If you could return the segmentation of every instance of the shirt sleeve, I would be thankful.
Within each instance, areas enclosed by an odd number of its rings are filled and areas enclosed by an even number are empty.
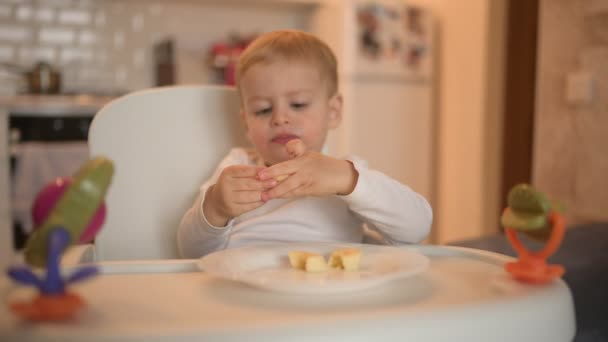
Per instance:
[[[356,186],[352,193],[342,197],[349,206],[350,210],[359,216],[365,222],[372,225],[376,229],[392,244],[407,243],[416,243],[425,239],[430,232],[433,216],[432,209],[427,200],[407,186],[393,179],[378,171],[369,169],[363,160],[356,158],[351,158],[352,163],[359,174]]]
[[[225,227],[217,227],[210,224],[202,211],[205,197],[207,191],[218,179],[223,169],[231,165],[244,164],[248,163],[247,153],[241,148],[234,148],[230,152],[222,161],[213,173],[212,177],[205,182],[200,188],[200,192],[193,204],[187,211],[182,218],[177,233],[177,238],[178,248],[181,256],[185,258],[197,258],[217,250],[225,248],[233,225],[234,219],[229,221]]]

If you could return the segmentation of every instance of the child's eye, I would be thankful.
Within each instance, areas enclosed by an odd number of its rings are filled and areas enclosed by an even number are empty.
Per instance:
[[[307,107],[308,105],[308,103],[299,103],[295,102],[290,104],[293,109],[299,110]]]
[[[261,115],[268,114],[272,112],[272,107],[266,107],[268,108],[263,108],[258,110],[253,113],[256,115]]]

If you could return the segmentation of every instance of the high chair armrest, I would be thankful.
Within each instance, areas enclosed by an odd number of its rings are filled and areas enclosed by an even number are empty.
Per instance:
[[[83,244],[77,245],[71,247],[66,251],[62,257],[61,262],[61,266],[73,266],[84,263],[89,263],[94,262],[96,258],[95,247],[93,244]]]

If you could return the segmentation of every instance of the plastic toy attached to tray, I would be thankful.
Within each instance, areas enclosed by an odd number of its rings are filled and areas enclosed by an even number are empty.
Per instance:
[[[545,261],[559,248],[565,233],[565,220],[562,214],[547,199],[544,194],[537,191],[528,184],[520,184],[511,189],[508,198],[508,208],[505,209],[501,218],[501,223],[505,229],[506,234],[510,244],[518,254],[519,258],[516,262],[510,262],[505,265],[505,269],[517,280],[530,283],[545,283],[560,277],[565,273],[562,265],[550,265]],[[536,252],[528,250],[519,239],[518,233],[525,234],[531,238],[546,243],[541,250]]]
[[[46,186],[38,193],[32,209],[32,213],[35,229],[25,245],[25,260],[30,266],[46,268],[45,275],[38,276],[27,266],[14,266],[9,268],[8,275],[18,283],[34,286],[38,289],[38,296],[27,302],[15,302],[10,304],[12,311],[23,318],[35,321],[63,320],[72,317],[84,304],[84,300],[76,294],[67,290],[67,285],[90,277],[98,273],[94,266],[81,267],[66,278],[62,278],[60,270],[60,261],[62,253],[72,244],[88,242],[92,240],[101,227],[105,218],[105,208],[104,199],[114,173],[113,162],[103,157],[98,157],[88,161],[71,177],[58,178]]]

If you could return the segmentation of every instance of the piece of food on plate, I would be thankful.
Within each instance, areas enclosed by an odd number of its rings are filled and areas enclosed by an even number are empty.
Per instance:
[[[302,251],[289,251],[288,256],[290,263],[293,268],[304,270],[305,269],[306,259],[309,254],[311,254],[310,252]]]
[[[319,254],[306,251],[292,251],[288,253],[288,257],[291,265],[293,268],[303,270],[309,272],[321,272],[327,270],[327,265],[324,257]]]
[[[358,271],[361,257],[361,251],[356,248],[344,248],[342,249],[338,249],[332,252],[328,261],[329,267],[333,268],[342,269],[346,271]]]
[[[327,264],[324,257],[320,255],[316,254],[311,254],[313,255],[309,255],[306,257],[305,268],[306,272],[325,272],[328,268]]]

